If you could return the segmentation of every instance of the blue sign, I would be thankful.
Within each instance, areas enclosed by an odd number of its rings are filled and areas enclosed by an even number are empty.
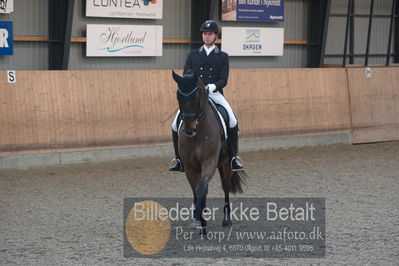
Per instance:
[[[222,0],[222,20],[239,21],[254,21],[265,22],[284,21],[284,0]]]
[[[13,55],[13,25],[11,21],[0,21],[0,55]]]

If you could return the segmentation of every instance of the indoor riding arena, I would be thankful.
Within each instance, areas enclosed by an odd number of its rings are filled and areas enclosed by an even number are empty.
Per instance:
[[[399,0],[50,0],[0,0],[0,265],[391,265],[399,264]],[[203,124],[219,117],[216,113],[204,111],[212,106],[205,96],[217,93],[230,104],[239,125],[239,150],[234,147],[231,123]],[[172,141],[172,123],[180,105],[181,118],[176,155]],[[184,95],[182,85],[175,82],[171,71],[194,83],[192,92]],[[198,53],[203,63],[187,71],[188,54]],[[173,158],[185,168],[184,172],[168,171]],[[233,162],[240,159],[244,169],[234,169]],[[228,53],[228,67],[219,59]],[[216,134],[208,134],[206,129],[215,128]],[[210,25],[218,25],[217,29],[205,29]],[[221,80],[228,83],[220,88]]]

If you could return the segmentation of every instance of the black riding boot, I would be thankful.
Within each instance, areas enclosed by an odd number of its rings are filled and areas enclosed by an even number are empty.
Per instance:
[[[238,171],[243,170],[244,167],[242,162],[240,158],[239,158],[237,154],[238,152],[238,126],[237,126],[233,128],[229,128],[228,132],[229,150],[229,155],[231,170],[234,171]]]
[[[172,162],[169,168],[169,172],[170,171],[184,172],[184,168],[182,163],[179,157],[178,148],[178,133],[172,130],[173,143],[174,147],[175,154],[175,158]]]

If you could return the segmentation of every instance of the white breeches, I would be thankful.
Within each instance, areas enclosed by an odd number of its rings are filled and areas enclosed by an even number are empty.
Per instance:
[[[223,106],[226,110],[229,116],[229,126],[230,128],[234,128],[237,124],[237,120],[230,105],[229,104],[221,93],[217,91],[218,92],[210,93],[209,94],[209,98],[212,99],[215,104],[219,104]],[[172,130],[176,132],[178,131],[177,119],[180,113],[180,111],[179,109],[172,124]]]

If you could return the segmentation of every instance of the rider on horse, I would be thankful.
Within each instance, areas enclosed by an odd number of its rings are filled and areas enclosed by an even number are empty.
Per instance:
[[[194,74],[202,80],[207,85],[206,87],[209,91],[209,98],[216,104],[222,105],[226,110],[229,116],[228,142],[230,142],[229,149],[229,154],[230,164],[233,171],[243,170],[243,165],[241,159],[237,156],[238,146],[238,127],[237,120],[229,104],[226,100],[223,94],[223,89],[227,83],[229,71],[229,61],[228,54],[220,50],[215,44],[217,38],[219,33],[219,27],[215,21],[207,20],[202,25],[200,29],[204,45],[197,49],[190,52],[186,60],[184,71],[184,75],[191,74],[194,70]],[[172,126],[172,132],[175,155],[176,156],[169,169],[171,171],[178,171],[183,172],[184,168],[179,157],[178,148],[178,125],[177,123],[180,112],[179,110],[174,120]]]

